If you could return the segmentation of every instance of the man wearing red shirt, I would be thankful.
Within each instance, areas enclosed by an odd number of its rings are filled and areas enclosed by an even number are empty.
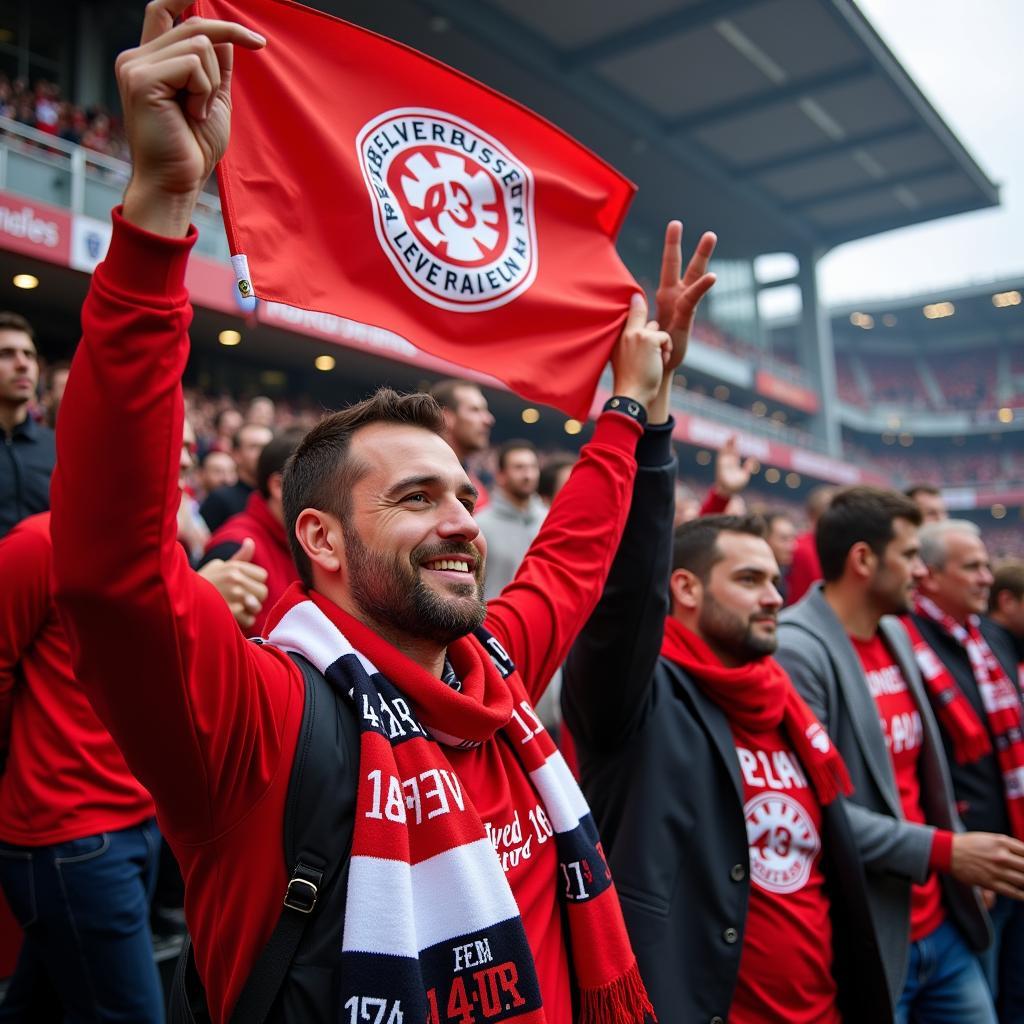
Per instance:
[[[149,933],[149,904],[155,882],[159,839],[152,799],[133,774],[72,673],[68,643],[51,598],[50,512],[25,519],[0,541],[0,719],[0,885],[25,935],[18,964],[0,1011],[0,1020],[49,1020],[44,1007],[54,1001],[74,1020],[162,1022],[163,1000]]]
[[[257,489],[250,495],[245,509],[230,518],[212,534],[208,542],[202,565],[217,557],[226,561],[236,553],[247,538],[253,541],[252,563],[266,570],[267,596],[249,631],[249,635],[261,636],[269,613],[288,586],[299,579],[285,531],[281,493],[283,469],[288,458],[299,445],[304,432],[291,430],[273,438],[262,450],[257,463]]]
[[[528,776],[522,764],[548,741],[529,710],[596,602],[626,517],[644,408],[666,387],[664,365],[688,335],[695,290],[679,282],[666,333],[647,323],[643,301],[634,300],[613,360],[616,396],[511,586],[486,609],[489,653],[471,632],[483,616],[480,588],[486,545],[472,517],[475,491],[440,431],[440,411],[427,397],[382,394],[320,423],[289,463],[283,494],[289,537],[304,584],[289,591],[270,618],[270,637],[305,656],[344,693],[366,698],[344,714],[360,719],[359,779],[347,760],[325,807],[359,781],[351,854],[341,875],[374,876],[370,887],[303,883],[316,894],[309,926],[277,998],[283,1020],[335,1020],[339,993],[360,985],[345,1005],[367,1018],[384,991],[412,977],[445,976],[446,989],[403,987],[403,1006],[436,1020],[471,1015],[466,986],[526,1024],[569,1024],[574,993],[603,1021],[640,1022],[647,1004],[605,870],[591,858],[559,862],[550,839],[589,819],[553,755]],[[195,236],[188,226],[194,201],[228,141],[230,44],[259,49],[264,41],[241,26],[193,19],[173,27],[185,0],[158,0],[147,8],[142,45],[120,56],[118,70],[135,167],[105,261],[97,270],[83,310],[83,336],[65,399],[53,521],[57,598],[71,633],[76,670],[133,769],[152,791],[186,879],[186,911],[213,1021],[227,1021],[282,911],[282,893],[293,903],[282,843],[289,782],[306,702],[303,673],[281,648],[245,642],[211,592],[192,577],[173,539],[175,435],[182,413],[180,378],[188,353],[185,266]],[[478,920],[506,922],[512,950],[494,950],[486,938],[444,946],[455,918],[463,929]],[[596,923],[569,946],[560,906],[558,878]],[[115,539],[94,496],[118,493],[130,479],[133,498]],[[344,963],[376,962],[380,951],[391,969],[345,973]],[[451,869],[469,856],[490,882]],[[539,790],[569,792],[568,804],[539,803]],[[510,652],[516,666],[499,675],[497,650]],[[434,765],[414,776],[399,767],[414,760]],[[403,1016],[398,1002],[388,1002],[392,1021]],[[430,884],[435,866],[450,882]]]
[[[814,489],[808,498],[806,509],[809,525],[808,531],[798,537],[794,547],[792,561],[786,581],[787,585],[786,605],[796,604],[816,581],[821,579],[821,567],[815,543],[815,534],[816,524],[828,506],[835,489],[826,485]]]
[[[817,525],[816,535],[824,582],[781,617],[779,658],[843,755],[855,787],[848,811],[868,872],[870,904],[900,1022],[995,1022],[991,997],[974,951],[984,949],[991,940],[991,928],[974,885],[1017,899],[1024,898],[1024,844],[1007,836],[961,830],[940,736],[904,630],[892,616],[909,612],[914,588],[925,572],[919,553],[918,529],[922,517],[913,502],[897,492],[859,486],[839,491]]]
[[[644,435],[632,512],[601,602],[574,646],[566,665],[563,705],[580,754],[583,787],[593,805],[644,979],[661,1019],[746,1024],[837,1024],[841,1019],[879,1023],[892,1019],[892,1004],[866,904],[864,876],[840,794],[848,783],[841,759],[775,659],[778,568],[757,517],[714,515],[685,523],[671,537],[673,465],[669,424],[661,439],[661,459],[645,454],[654,439]]]

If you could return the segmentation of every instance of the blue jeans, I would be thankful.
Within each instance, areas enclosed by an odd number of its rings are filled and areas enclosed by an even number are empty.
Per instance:
[[[1024,1024],[1024,904],[1004,897],[998,897],[996,903],[990,912],[994,933],[994,940],[989,950],[978,956],[984,971],[997,1006],[1000,1024]]]
[[[149,905],[155,878],[160,835],[152,818],[138,826],[43,847],[26,847],[0,843],[0,885],[26,937],[0,1013],[0,1021],[39,1024],[58,1021],[74,1024],[115,1021],[136,1024],[162,1024],[164,1017],[162,988],[154,962],[149,926]]]
[[[996,1024],[996,1016],[991,995],[978,959],[969,949],[955,926],[948,921],[919,941],[911,944],[906,978],[896,1011],[896,1024],[906,1024],[910,1021],[920,1024]]]

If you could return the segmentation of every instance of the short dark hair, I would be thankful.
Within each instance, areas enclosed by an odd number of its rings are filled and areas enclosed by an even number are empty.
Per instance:
[[[566,468],[573,466],[577,460],[577,456],[569,454],[557,454],[546,459],[540,470],[537,493],[550,502],[554,499],[557,480],[559,473]]]
[[[505,470],[507,458],[512,452],[525,450],[530,452],[537,456],[537,449],[535,445],[528,440],[522,439],[514,439],[502,443],[499,447],[497,453],[497,466],[499,470]]]
[[[230,413],[234,413],[240,416],[241,415],[235,406],[228,406],[217,411],[214,417],[213,422],[214,429],[219,433],[224,417]]]
[[[912,485],[903,491],[905,496],[913,500],[920,494],[924,494],[937,497],[941,496],[941,490],[932,484],[920,482]]]
[[[307,433],[284,467],[282,495],[287,536],[300,577],[306,587],[313,587],[312,565],[294,533],[298,516],[306,508],[322,509],[343,520],[351,513],[351,489],[366,471],[365,465],[348,457],[352,437],[360,429],[375,423],[418,426],[440,436],[443,430],[443,418],[440,406],[431,395],[421,393],[401,394],[389,388],[380,388],[370,397],[326,417]]]
[[[306,432],[298,427],[278,433],[262,450],[257,461],[257,487],[265,499],[270,497],[269,484],[270,478],[275,474],[283,473],[287,461],[303,440]]]
[[[1009,561],[1003,563],[996,568],[992,585],[990,590],[989,611],[993,612],[998,609],[999,595],[1004,592],[1008,592],[1017,600],[1024,598],[1024,561]]]
[[[675,530],[673,546],[672,570],[685,569],[697,577],[702,583],[706,583],[712,567],[724,557],[718,545],[719,535],[724,532],[744,534],[764,539],[766,535],[764,518],[756,515],[711,515],[701,517],[682,524]]]
[[[761,517],[764,523],[766,535],[770,533],[776,521],[783,519],[795,525],[794,515],[784,510],[772,510],[761,513]]]
[[[449,378],[436,382],[431,388],[429,394],[441,408],[454,412],[458,411],[459,401],[457,391],[462,388],[471,388],[479,390],[479,386],[469,380]]]
[[[0,330],[13,330],[22,332],[28,335],[31,340],[35,341],[35,333],[33,328],[29,321],[22,315],[11,311],[0,311]]]
[[[893,523],[897,519],[904,519],[919,527],[923,519],[920,512],[913,500],[898,491],[870,486],[852,486],[837,491],[830,504],[817,523],[814,537],[825,582],[834,582],[842,577],[849,552],[856,543],[864,542],[879,557],[894,537]]]

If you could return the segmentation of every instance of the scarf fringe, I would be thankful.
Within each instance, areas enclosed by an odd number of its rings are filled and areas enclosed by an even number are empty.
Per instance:
[[[611,982],[598,988],[582,989],[580,995],[580,1010],[578,1024],[641,1024],[656,1023],[657,1019],[640,975],[635,959],[630,969]]]
[[[828,758],[803,765],[811,777],[812,783],[820,801],[824,805],[830,804],[839,796],[850,796],[853,792],[854,788],[844,761],[840,757]]]

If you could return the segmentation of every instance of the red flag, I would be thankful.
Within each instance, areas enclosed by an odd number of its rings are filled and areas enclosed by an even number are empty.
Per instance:
[[[268,47],[257,53],[235,49],[232,138],[218,172],[227,232],[236,267],[240,293],[381,326],[402,336],[426,352],[492,375],[531,400],[548,403],[582,419],[625,318],[630,294],[639,289],[613,247],[635,187],[598,157],[542,118],[489,88],[403,45],[288,0],[196,0],[195,11],[205,17],[237,21],[268,37]]]

